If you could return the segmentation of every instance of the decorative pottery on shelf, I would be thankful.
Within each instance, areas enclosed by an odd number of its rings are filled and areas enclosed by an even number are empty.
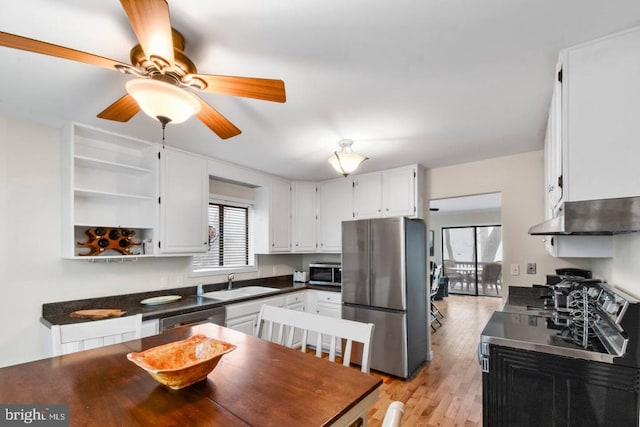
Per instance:
[[[87,253],[81,253],[80,256],[95,256],[100,255],[107,251],[112,250],[124,255],[134,255],[131,251],[133,247],[140,246],[143,242],[136,242],[132,240],[136,233],[134,230],[123,228],[96,227],[85,230],[87,238],[87,242],[76,242],[80,246],[91,250]]]
[[[207,378],[220,361],[223,355],[237,349],[235,345],[222,341],[209,338],[203,335],[195,335],[187,339],[166,344],[149,349],[143,352],[127,354],[128,359],[146,371],[158,382],[173,389],[181,389]]]

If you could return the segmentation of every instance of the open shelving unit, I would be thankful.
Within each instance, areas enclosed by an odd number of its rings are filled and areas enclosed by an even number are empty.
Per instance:
[[[82,256],[89,251],[76,243],[88,240],[85,234],[86,229],[97,227],[125,228],[135,231],[135,241],[154,240],[158,238],[158,177],[157,144],[117,134],[72,122],[64,128],[62,145],[63,149],[63,257],[74,259],[121,259],[142,256],[153,256],[153,253],[142,254],[142,246],[136,247],[135,255],[123,255],[116,251],[107,251],[98,256]]]

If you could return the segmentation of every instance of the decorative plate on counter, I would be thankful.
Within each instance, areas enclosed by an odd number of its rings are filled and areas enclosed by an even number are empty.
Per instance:
[[[171,302],[176,301],[182,298],[182,296],[178,295],[165,295],[167,296],[163,296],[148,298],[141,301],[140,300],[141,304],[148,305],[156,305],[163,304]]]

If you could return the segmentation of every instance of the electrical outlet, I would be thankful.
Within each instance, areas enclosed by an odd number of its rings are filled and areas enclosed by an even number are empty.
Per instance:
[[[536,263],[527,263],[527,274],[536,274]]]
[[[519,264],[511,264],[510,268],[510,272],[512,276],[518,276],[520,273],[519,268]]]
[[[180,287],[184,285],[184,280],[182,276],[177,276],[176,280],[176,284],[179,288]]]
[[[168,279],[166,276],[162,276],[160,280],[160,288],[163,289],[167,289],[168,287]]]

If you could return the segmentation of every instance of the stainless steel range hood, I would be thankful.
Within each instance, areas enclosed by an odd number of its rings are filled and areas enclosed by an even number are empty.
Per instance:
[[[605,199],[569,202],[565,202],[560,216],[534,226],[529,229],[529,234],[534,235],[610,235],[640,231],[640,197]]]

